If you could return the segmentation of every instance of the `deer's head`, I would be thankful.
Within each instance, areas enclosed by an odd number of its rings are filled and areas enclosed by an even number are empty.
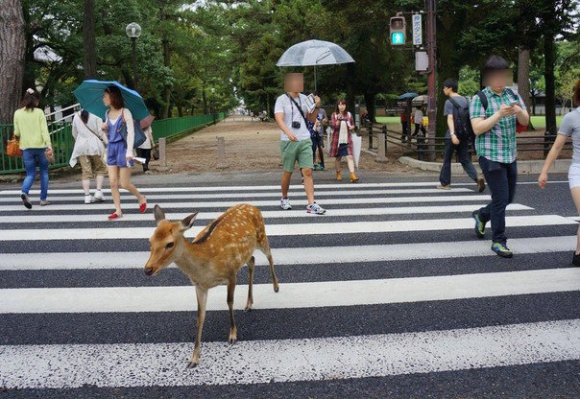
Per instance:
[[[157,205],[154,206],[154,214],[157,225],[156,229],[153,235],[150,239],[150,256],[145,266],[145,274],[150,275],[155,274],[172,263],[183,254],[185,243],[184,232],[192,227],[196,217],[197,213],[192,214],[180,221],[170,221],[166,219],[164,211]]]

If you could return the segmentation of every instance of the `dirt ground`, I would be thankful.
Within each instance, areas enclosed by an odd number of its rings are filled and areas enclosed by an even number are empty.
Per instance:
[[[279,131],[274,122],[261,122],[241,117],[233,117],[221,122],[196,132],[189,136],[168,145],[167,152],[167,164],[169,173],[193,173],[219,171],[255,171],[280,170]],[[421,174],[422,172],[401,164],[397,160],[404,153],[398,147],[393,146],[388,150],[388,163],[377,163],[372,155],[362,152],[359,166],[359,170],[366,170],[385,171],[395,173],[406,173]],[[219,166],[217,142],[217,137],[224,137],[225,143],[225,157]],[[333,172],[334,158],[325,158],[327,171]],[[363,136],[363,148],[367,148],[368,144]],[[157,166],[157,162],[152,162],[151,166],[154,171]]]

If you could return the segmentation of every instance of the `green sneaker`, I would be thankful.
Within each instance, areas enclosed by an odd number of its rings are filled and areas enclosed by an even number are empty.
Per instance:
[[[314,164],[313,166],[313,170],[315,171],[319,171],[320,169],[319,165],[318,164]]]
[[[473,211],[472,216],[475,221],[475,232],[477,236],[479,239],[483,239],[485,235],[485,231],[486,223],[481,220],[479,213],[479,211]]]
[[[495,242],[497,243],[493,243],[491,248],[493,252],[494,252],[499,256],[505,258],[511,258],[513,257],[513,253],[505,244],[499,243]]]

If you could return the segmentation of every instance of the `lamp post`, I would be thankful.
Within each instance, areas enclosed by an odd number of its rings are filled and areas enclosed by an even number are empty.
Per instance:
[[[137,70],[136,61],[136,41],[138,37],[140,37],[142,30],[140,25],[134,22],[131,23],[126,26],[126,32],[127,36],[131,39],[132,45],[132,65],[134,81],[133,89],[136,89],[138,82]]]

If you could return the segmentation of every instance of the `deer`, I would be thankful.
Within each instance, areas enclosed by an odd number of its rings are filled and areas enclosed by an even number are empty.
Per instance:
[[[237,329],[234,317],[234,295],[238,272],[244,265],[248,265],[248,294],[245,311],[251,311],[253,304],[253,281],[255,265],[254,250],[260,250],[267,258],[274,291],[279,293],[279,284],[262,215],[258,208],[249,204],[240,204],[230,208],[203,229],[191,242],[183,234],[194,225],[198,212],[193,213],[179,221],[170,221],[166,219],[164,211],[157,204],[154,208],[154,215],[157,226],[150,240],[150,255],[144,270],[146,275],[153,276],[174,262],[195,287],[197,300],[197,328],[193,353],[187,368],[197,367],[200,361],[202,332],[205,319],[208,290],[219,285],[227,284],[227,301],[230,325],[228,341],[233,345],[237,340]]]

